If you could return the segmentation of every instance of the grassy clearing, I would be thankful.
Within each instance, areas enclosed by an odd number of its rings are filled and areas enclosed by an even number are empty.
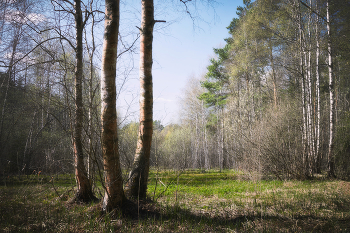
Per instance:
[[[350,232],[350,183],[343,181],[314,180],[308,181],[277,181],[273,180],[249,181],[243,173],[232,171],[225,171],[221,172],[213,171],[203,173],[197,170],[193,171],[176,172],[172,171],[151,172],[148,197],[155,202],[140,202],[137,217],[122,217],[116,218],[109,215],[101,215],[98,204],[84,205],[69,205],[66,200],[73,196],[74,179],[73,175],[61,175],[52,177],[37,175],[27,176],[7,177],[6,183],[2,180],[0,188],[0,232],[7,232],[178,232]],[[97,194],[103,191],[97,187]]]

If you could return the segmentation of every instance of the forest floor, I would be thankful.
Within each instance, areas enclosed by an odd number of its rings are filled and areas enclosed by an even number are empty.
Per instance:
[[[83,204],[69,204],[68,200],[74,196],[75,183],[73,175],[64,175],[46,176],[40,175],[2,177],[0,181],[0,232],[350,232],[350,182],[338,180],[315,179],[304,181],[284,181],[255,179],[254,175],[246,175],[240,172],[230,171],[212,171],[202,172],[198,170],[190,171],[152,171],[150,177],[148,201],[136,201],[136,213],[132,216],[113,214],[101,215],[99,203]],[[95,186],[96,196],[101,197],[102,189]]]

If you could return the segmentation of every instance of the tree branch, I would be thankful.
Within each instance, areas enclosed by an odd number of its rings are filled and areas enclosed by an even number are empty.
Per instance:
[[[314,13],[326,22],[327,22],[327,21],[324,16],[320,15],[318,12],[313,9],[308,5],[301,0],[300,1],[300,3],[306,7],[312,12]]]
[[[117,59],[123,54],[129,51],[134,45],[139,38],[141,36],[138,35],[137,37],[131,45],[131,47],[130,45],[127,49],[126,47],[126,50],[125,50],[119,54],[117,55]],[[139,27],[140,31],[143,31],[140,29]],[[124,47],[125,49],[125,46]]]
[[[154,20],[154,23],[162,22],[165,23],[167,22],[164,20]]]
[[[19,59],[14,62],[11,66],[13,66],[15,65],[26,57],[31,53],[37,48],[43,46],[41,45],[48,41],[55,39],[60,39],[60,37],[52,37],[54,38],[50,38],[39,43],[27,53]],[[6,66],[9,67],[10,67],[10,66]]]
[[[75,13],[71,10],[66,9],[63,5],[59,3],[55,0],[51,0],[51,2],[53,2],[57,4],[58,6],[62,8],[62,10],[59,10],[55,8],[55,5],[54,7],[54,11],[60,11],[67,12],[74,15]],[[68,3],[74,8],[74,5],[70,2],[66,0],[61,0]]]
[[[76,48],[70,40],[61,34],[61,32],[56,29],[54,29],[59,36],[60,39],[63,40],[67,41],[71,47],[75,50]]]

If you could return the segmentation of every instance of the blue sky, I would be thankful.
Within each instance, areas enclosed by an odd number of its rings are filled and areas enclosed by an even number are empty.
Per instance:
[[[166,20],[168,24],[159,25],[154,34],[153,51],[153,68],[154,120],[160,120],[165,125],[177,121],[179,99],[186,84],[189,78],[194,76],[199,77],[205,73],[210,60],[214,55],[213,48],[222,47],[225,43],[224,39],[229,36],[227,27],[236,15],[236,7],[243,4],[243,0],[217,0],[217,4],[212,8],[199,7],[198,12],[193,16],[200,16],[201,19],[194,22],[187,14],[176,11],[169,11],[169,6],[162,6],[162,3],[155,3],[156,7],[155,11],[156,19],[161,20]],[[133,120],[137,121],[138,113],[138,96],[139,84],[137,75],[138,71],[138,55],[135,55],[135,61],[136,71],[131,79],[129,79],[126,86],[129,91],[123,91],[118,102],[119,107],[125,115],[125,100],[132,103],[128,112],[135,112],[128,121]],[[130,98],[134,98],[133,103]]]

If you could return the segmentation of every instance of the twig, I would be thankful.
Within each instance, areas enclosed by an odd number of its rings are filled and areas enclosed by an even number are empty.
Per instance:
[[[175,179],[168,184],[170,185],[167,185],[164,191],[157,196],[156,200],[157,200],[167,191],[168,187],[172,185],[177,178],[184,172],[182,170]],[[159,180],[163,185],[164,185],[163,182],[162,182]]]
[[[156,179],[155,183],[156,181],[155,186],[155,187],[153,195],[153,202],[155,199],[155,195],[157,187],[158,181],[158,170],[157,168]]]
[[[57,196],[60,197],[60,196],[54,184],[54,178],[52,175],[51,180],[51,182]]]

